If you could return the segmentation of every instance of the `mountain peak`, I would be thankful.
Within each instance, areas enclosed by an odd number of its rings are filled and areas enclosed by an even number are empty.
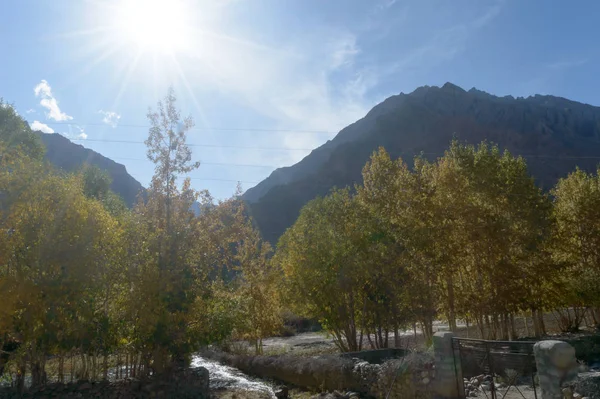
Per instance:
[[[447,91],[458,91],[464,93],[466,93],[466,91],[460,87],[450,82],[446,82],[442,87],[441,89]]]
[[[499,97],[474,88],[467,91],[449,81],[441,87],[423,86],[406,95],[402,94],[390,97],[373,108],[365,117],[345,128],[330,142],[314,151],[299,163],[273,174],[243,196],[250,204],[254,217],[265,238],[275,244],[281,233],[293,223],[303,205],[317,196],[327,194],[332,187],[344,187],[362,183],[361,170],[377,147],[383,146],[393,158],[401,157],[409,162],[415,154],[425,153],[431,161],[443,154],[454,137],[464,143],[477,144],[484,140],[492,142],[516,155],[528,154],[527,161],[528,169],[543,189],[549,189],[562,177],[578,167],[587,171],[596,171],[596,159],[600,154],[600,108],[552,96],[536,96],[516,99],[510,96]]]

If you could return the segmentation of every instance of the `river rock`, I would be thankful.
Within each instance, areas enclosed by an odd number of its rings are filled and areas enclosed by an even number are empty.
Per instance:
[[[277,388],[274,393],[277,399],[287,399],[289,394],[288,388],[285,386]]]
[[[600,399],[600,372],[590,372],[586,373],[580,373],[577,378],[574,385],[575,391],[585,397],[587,397],[590,399]]]

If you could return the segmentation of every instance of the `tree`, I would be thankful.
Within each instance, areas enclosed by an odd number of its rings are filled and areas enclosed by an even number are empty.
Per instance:
[[[87,354],[98,340],[104,340],[102,331],[97,328],[108,315],[107,309],[112,299],[110,287],[115,281],[110,271],[115,264],[113,256],[117,253],[119,229],[112,218],[97,201],[85,198],[81,180],[75,176],[63,176],[45,171],[41,165],[29,164],[24,169],[12,164],[9,179],[14,190],[11,202],[4,207],[1,226],[4,233],[0,239],[0,252],[8,254],[0,260],[0,294],[10,304],[0,329],[21,343],[17,385],[22,387],[26,363],[30,364],[33,385],[40,385],[46,382],[44,366],[48,354],[61,354],[69,346],[78,348]],[[7,180],[3,179],[0,191],[4,191]]]
[[[509,328],[512,319],[511,314],[535,306],[533,292],[548,275],[548,270],[535,258],[541,253],[549,231],[549,219],[550,203],[528,173],[524,158],[514,157],[508,152],[500,152],[497,146],[483,142],[478,147],[453,142],[443,159],[464,179],[465,185],[459,192],[465,203],[458,227],[459,247],[464,249],[459,253],[461,265],[460,290],[465,302],[463,309],[475,317],[482,333],[484,323],[491,328],[492,337],[510,338],[514,329]],[[475,280],[467,276],[479,276]]]
[[[248,338],[255,343],[256,354],[262,354],[263,350],[262,339],[279,332],[282,323],[279,296],[277,288],[277,280],[280,276],[279,271],[269,259],[271,248],[267,242],[263,242],[258,231],[251,226],[250,221],[247,221],[247,232],[237,249],[237,258],[241,273],[238,278],[239,284],[237,292],[241,310],[238,331],[241,335]]]
[[[560,304],[567,309],[560,314],[565,330],[577,330],[582,321],[583,313],[587,307],[593,308],[591,314],[596,324],[600,324],[600,216],[598,212],[600,204],[600,179],[599,174],[590,174],[578,169],[565,178],[560,179],[553,191],[554,201],[553,214],[556,222],[553,234],[552,253],[555,261],[564,267],[562,274],[563,293]],[[568,307],[574,308],[574,315],[569,312]]]
[[[514,329],[508,327],[513,319],[511,314],[529,308],[539,309],[541,291],[546,288],[552,272],[544,255],[545,241],[549,232],[549,202],[529,175],[524,161],[485,143],[476,146],[462,145],[454,141],[442,157],[432,163],[416,156],[412,170],[400,160],[392,161],[383,148],[374,154],[363,170],[364,186],[357,189],[360,200],[380,222],[401,251],[410,284],[411,308],[415,318],[420,322],[426,338],[431,338],[433,320],[440,314],[445,314],[451,329],[455,329],[457,316],[475,319],[483,336],[484,325],[496,337],[510,337]]]
[[[397,268],[397,273],[409,273],[406,278],[409,282],[405,287],[413,320],[419,320],[427,341],[431,340],[433,333],[433,322],[437,312],[437,299],[440,295],[437,283],[440,270],[436,249],[440,243],[439,238],[443,232],[437,229],[435,216],[433,212],[432,203],[433,190],[431,182],[431,166],[419,158],[415,162],[415,171],[411,172],[402,160],[392,161],[384,149],[380,147],[363,169],[364,186],[358,188],[358,196],[370,213],[382,223],[391,243],[390,248],[400,252],[398,258],[402,265]]]
[[[297,221],[280,239],[275,261],[284,272],[288,303],[300,313],[317,318],[326,329],[331,332],[338,347],[343,351],[359,351],[362,345],[360,312],[363,308],[364,267],[356,251],[356,242],[359,232],[350,225],[354,218],[357,203],[352,200],[349,190],[334,190],[329,196],[311,201],[303,208]]]
[[[159,102],[157,111],[149,111],[148,116],[151,126],[146,144],[148,157],[155,165],[155,171],[146,202],[138,204],[134,211],[140,218],[139,223],[145,225],[144,230],[151,233],[150,252],[157,255],[155,259],[145,259],[151,263],[144,266],[156,271],[148,274],[151,279],[147,284],[154,285],[155,298],[148,298],[150,311],[153,315],[152,331],[153,343],[152,353],[153,367],[156,373],[168,372],[175,363],[185,362],[193,346],[187,333],[189,312],[195,300],[199,279],[194,248],[197,235],[197,231],[193,213],[190,209],[197,196],[190,186],[190,181],[187,177],[179,189],[176,182],[180,176],[197,168],[199,163],[191,161],[191,151],[186,143],[186,134],[193,126],[193,121],[189,117],[182,120],[175,106],[176,99],[171,88],[164,100]]]
[[[115,216],[119,216],[127,211],[127,207],[122,198],[110,190],[112,180],[108,172],[102,170],[94,165],[86,165],[83,166],[81,173],[84,186],[84,193],[86,197],[95,199],[101,202],[110,213]]]
[[[28,124],[18,114],[13,106],[5,102],[0,97],[0,142],[4,143],[4,152],[9,150],[20,149],[24,155],[37,160],[41,160],[44,154],[44,147],[39,139],[31,130]]]

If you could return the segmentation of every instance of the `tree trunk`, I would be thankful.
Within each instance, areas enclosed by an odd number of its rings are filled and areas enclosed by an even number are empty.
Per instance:
[[[529,337],[530,335],[528,324],[528,319],[527,314],[525,311],[523,317],[525,332],[526,336]]]
[[[485,339],[485,333],[484,318],[482,314],[479,313],[475,315],[477,327],[479,332],[479,338],[481,339]]]
[[[510,313],[509,315],[510,327],[510,333],[509,338],[511,341],[516,339],[518,338],[518,334],[516,330],[515,320],[514,313]]]
[[[429,347],[432,342],[433,334],[433,318],[430,316],[426,316],[428,317],[425,317],[422,324],[422,328],[426,343],[427,347],[428,345]]]
[[[385,337],[384,346],[385,348],[389,348],[389,329],[387,328],[385,328],[384,333],[385,333]]]
[[[499,315],[498,319],[499,339],[504,341],[508,340],[507,337],[507,331],[506,318],[504,313],[503,313]]]
[[[31,377],[32,385],[33,387],[37,387],[41,386],[41,373],[39,361],[35,360],[31,362]],[[34,355],[31,359],[35,359]]]
[[[538,310],[537,313],[539,320],[540,330],[543,336],[544,335],[545,337],[546,333],[546,330],[543,315],[544,317],[544,315],[543,311]]]
[[[64,354],[61,352],[59,355],[58,375],[58,380],[60,383],[64,383]]]
[[[534,331],[534,336],[537,338],[541,337],[542,335],[541,327],[540,326],[539,319],[537,315],[537,311],[533,309],[531,311],[533,325]]]
[[[17,372],[16,379],[16,383],[15,383],[17,390],[20,394],[24,392],[25,385],[24,380],[25,382],[26,366],[26,361],[27,360],[24,359],[20,360]]]
[[[103,362],[103,380],[108,380],[108,353],[106,352],[104,353]]]
[[[449,326],[450,331],[455,332],[457,329],[456,318],[454,306],[455,299],[454,298],[454,288],[452,274],[449,272],[446,279],[448,291],[448,313],[447,315]]]
[[[371,338],[371,334],[370,331],[367,331],[367,338],[370,345],[371,349],[376,349],[376,347]]]
[[[358,349],[360,351],[362,350],[363,342],[363,329],[361,329],[360,332],[359,336]]]
[[[86,357],[84,353],[82,351],[81,356],[82,363],[81,368],[80,374],[81,372],[80,378],[82,379],[86,379],[87,371],[87,366]]]

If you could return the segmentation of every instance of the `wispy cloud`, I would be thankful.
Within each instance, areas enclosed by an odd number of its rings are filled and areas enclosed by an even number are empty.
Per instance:
[[[37,112],[33,109],[29,109],[25,112],[28,114],[34,113]]]
[[[69,133],[60,133],[64,136],[71,140],[83,140],[87,139],[88,135],[85,133],[85,129],[82,127],[78,125],[74,124],[69,124],[68,127]]]
[[[99,110],[98,113],[103,115],[103,117],[102,122],[114,128],[115,128],[118,124],[119,119],[120,121],[121,115],[116,112],[112,111],[109,111]]]
[[[74,127],[80,131],[76,134],[75,138],[84,140],[88,138],[88,136],[83,128],[79,126],[76,126]]]
[[[562,70],[581,66],[587,63],[588,61],[587,59],[581,58],[582,59],[563,60],[554,62],[547,64],[547,68],[554,70]]]
[[[50,86],[46,80],[42,80],[39,84],[34,87],[35,96],[41,98],[40,104],[49,111],[45,115],[50,119],[57,121],[66,121],[74,119],[65,113],[61,111],[57,101],[53,94]]]
[[[389,8],[396,4],[398,0],[382,0],[377,6],[378,9],[384,10]]]
[[[34,121],[30,126],[32,130],[36,131],[40,131],[44,133],[49,134],[55,133],[55,132],[52,128],[45,124],[36,120],[34,120]]]
[[[360,51],[357,45],[356,40],[356,36],[348,34],[343,37],[337,42],[332,45],[332,51],[330,61],[329,68],[333,70],[337,69],[343,66],[350,66],[355,57],[359,54]]]
[[[402,2],[380,1],[371,5],[370,22],[351,26],[313,26],[304,33],[268,45],[252,42],[252,36],[243,36],[245,40],[231,40],[235,35],[222,35],[228,40],[222,40],[218,37],[206,41],[197,56],[193,72],[188,69],[181,74],[189,77],[190,81],[202,80],[204,86],[211,86],[272,121],[275,129],[318,130],[333,132],[329,134],[302,134],[281,132],[276,135],[253,137],[252,146],[299,148],[314,148],[334,136],[339,130],[364,116],[375,104],[391,94],[400,91],[400,87],[386,84],[406,71],[432,67],[455,57],[465,49],[470,38],[477,30],[493,21],[502,11],[502,2],[496,2],[487,8],[479,8],[479,14],[466,16],[460,23],[426,31],[421,42],[412,43],[407,51],[400,51],[392,58],[381,48],[391,48],[393,40],[404,41],[400,33],[404,22],[409,23],[412,10]],[[269,157],[270,164],[284,165],[299,161],[308,151],[289,151],[276,154],[256,151],[240,154],[240,162],[252,162]],[[387,29],[394,30],[395,38],[380,33]]]
[[[207,85],[215,85],[221,91],[231,95],[244,105],[273,121],[275,129],[313,130],[337,132],[343,127],[364,116],[372,105],[364,96],[373,81],[370,73],[355,65],[355,60],[362,53],[354,33],[344,29],[322,28],[274,49],[259,45],[249,45],[245,42],[231,41],[214,41],[212,49],[209,43],[197,57],[201,60],[206,57],[210,58],[212,64],[203,72],[196,63],[195,73],[208,73],[212,78],[204,80]],[[254,145],[267,147],[280,146],[291,148],[314,148],[335,134],[301,134],[282,132],[274,135],[255,138]],[[288,151],[277,154],[250,152],[241,155],[247,163],[256,161],[256,157],[269,157],[272,163],[280,165],[289,164],[300,160],[307,153],[300,151]]]
[[[504,6],[504,0],[499,0],[491,6],[481,15],[473,20],[472,25],[476,28],[481,28],[487,25],[498,16],[501,12]]]

